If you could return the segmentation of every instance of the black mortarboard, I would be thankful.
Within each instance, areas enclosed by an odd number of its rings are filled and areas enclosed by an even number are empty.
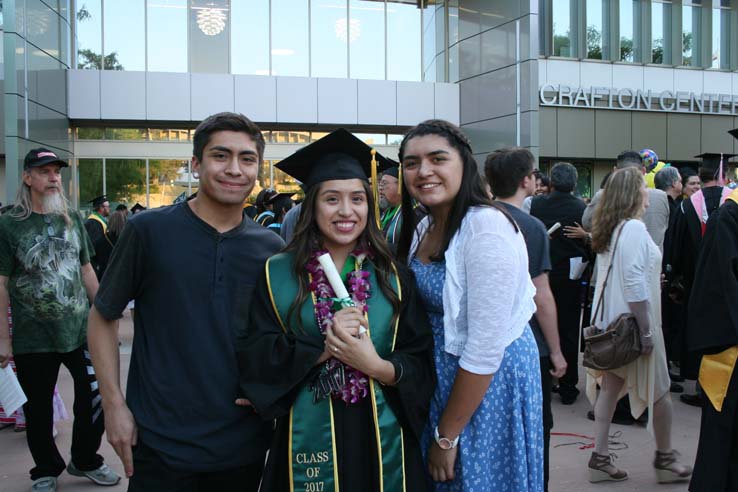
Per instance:
[[[275,194],[268,198],[265,202],[267,204],[271,204],[275,203],[278,199],[285,197],[291,197],[297,193],[295,192],[280,192]]]
[[[399,167],[396,165],[392,165],[394,166],[390,167],[383,172],[383,174],[391,176],[395,178],[399,178]]]
[[[723,161],[723,164],[727,164],[728,160],[736,156],[736,154],[724,153],[708,153],[710,152],[697,155],[694,157],[702,159],[702,161],[699,165],[700,169],[705,169],[717,173],[721,162],[721,156]]]
[[[738,139],[738,128],[734,129],[727,132],[732,135],[734,138]]]
[[[90,200],[90,202],[95,209],[99,208],[104,202],[108,201],[108,199],[105,195],[101,195]]]
[[[345,129],[338,129],[318,140],[302,148],[277,164],[276,167],[289,175],[302,182],[306,190],[319,183],[331,180],[358,179],[366,180],[373,175],[372,162],[372,148]],[[374,173],[381,172],[391,166],[390,161],[378,153],[374,153],[377,167]]]
[[[142,206],[141,204],[137,202],[132,208],[131,206],[131,212],[133,213],[137,213],[135,212],[146,210],[146,207]]]

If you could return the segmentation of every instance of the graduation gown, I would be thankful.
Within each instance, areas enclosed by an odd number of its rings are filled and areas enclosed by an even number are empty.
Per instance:
[[[289,334],[282,330],[269,295],[266,275],[262,274],[256,285],[251,307],[248,336],[237,343],[241,380],[241,389],[264,420],[276,419],[275,433],[264,472],[261,491],[290,491],[288,458],[290,437],[289,414],[298,393],[308,385],[318,371],[316,363],[324,349],[324,338],[307,335],[297,327]],[[435,371],[433,365],[433,341],[431,328],[416,292],[413,274],[398,267],[402,299],[395,349],[387,359],[397,367],[402,365],[402,377],[396,386],[384,387],[383,395],[402,428],[404,439],[404,466],[407,491],[427,491],[427,482],[419,442],[428,415],[429,405],[435,386]],[[377,445],[371,401],[368,396],[356,404],[346,404],[340,400],[334,400],[333,409],[338,479],[341,490],[374,492],[379,491]],[[372,285],[372,295],[377,295],[380,286]]]
[[[700,355],[717,354],[738,344],[738,204],[731,200],[727,200],[709,219],[697,263],[692,295],[690,299],[686,341],[688,349]],[[693,492],[725,492],[738,490],[738,370],[734,369],[728,383],[726,396],[720,412],[708,400],[703,407],[700,435],[694,472],[689,490]]]
[[[671,266],[671,279],[680,283],[684,287],[683,302],[681,310],[677,308],[671,321],[671,327],[676,333],[673,350],[680,362],[680,374],[687,379],[697,379],[699,367],[699,356],[690,351],[686,342],[686,325],[688,314],[687,303],[692,291],[692,286],[695,277],[697,261],[701,246],[703,233],[702,222],[698,213],[690,199],[685,199],[675,211],[676,216],[673,223],[673,230],[670,239],[671,246],[668,255],[668,262]],[[723,188],[718,186],[701,189],[709,216],[719,207]]]
[[[94,213],[87,218],[84,224],[86,230],[95,250],[95,256],[91,258],[90,262],[96,274],[98,281],[101,280],[103,271],[98,260],[101,252],[98,248],[105,239],[105,235],[107,231],[106,226],[103,225],[102,220],[104,219],[94,218]]]

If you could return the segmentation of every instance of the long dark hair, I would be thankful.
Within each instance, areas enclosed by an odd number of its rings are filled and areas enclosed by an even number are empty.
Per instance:
[[[298,294],[288,311],[286,323],[291,321],[294,313],[297,312],[297,320],[299,328],[303,327],[300,308],[311,293],[309,287],[308,277],[305,273],[305,266],[310,260],[313,253],[322,247],[322,236],[315,219],[318,195],[322,185],[318,184],[308,189],[301,207],[300,214],[292,240],[284,251],[294,253],[293,273],[298,282]],[[372,260],[381,291],[393,306],[393,324],[399,315],[400,307],[400,299],[390,284],[390,274],[394,271],[391,251],[377,224],[374,209],[374,202],[371,188],[367,182],[361,181],[367,197],[368,213],[366,226],[358,239],[358,244],[367,248],[373,256]]]
[[[411,139],[428,135],[438,135],[444,138],[450,146],[457,150],[461,157],[462,163],[462,178],[460,188],[452,206],[447,220],[440,249],[431,256],[432,261],[441,261],[453,237],[459,229],[464,217],[471,206],[486,206],[494,208],[503,213],[518,231],[517,225],[507,211],[499,204],[491,200],[487,193],[485,184],[473,155],[470,142],[457,126],[444,120],[427,120],[408,130],[400,144],[399,157],[402,164],[407,144]],[[416,227],[415,213],[413,209],[413,204],[404,179],[402,189],[402,227],[397,252],[399,260],[407,263],[409,253]]]

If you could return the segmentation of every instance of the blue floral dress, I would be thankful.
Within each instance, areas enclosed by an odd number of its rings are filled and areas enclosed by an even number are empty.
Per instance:
[[[538,492],[543,490],[543,443],[542,402],[538,351],[532,331],[528,326],[521,336],[506,348],[502,362],[482,402],[461,434],[454,480],[449,482],[433,482],[433,490],[437,492],[497,492]],[[459,365],[459,358],[444,351],[444,336],[442,295],[445,276],[445,262],[425,264],[413,257],[410,265],[416,276],[420,294],[433,328],[435,345],[434,354],[438,383],[431,405],[429,421],[422,440],[424,455],[432,441],[433,431],[446,407]]]

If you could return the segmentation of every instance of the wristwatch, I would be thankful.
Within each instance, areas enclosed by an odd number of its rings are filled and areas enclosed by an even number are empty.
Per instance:
[[[458,444],[460,436],[457,436],[454,440],[444,437],[440,437],[439,432],[437,425],[434,430],[434,438],[439,447],[443,450],[449,450],[455,448]]]

